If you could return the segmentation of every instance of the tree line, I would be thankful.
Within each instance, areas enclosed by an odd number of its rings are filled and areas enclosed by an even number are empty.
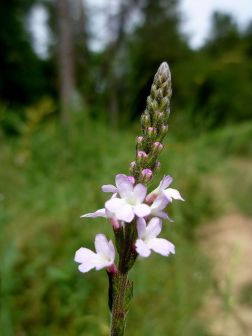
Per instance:
[[[172,103],[178,111],[177,116],[184,123],[190,123],[193,127],[200,128],[218,127],[225,123],[247,120],[250,116],[252,77],[252,21],[244,30],[240,29],[234,19],[228,14],[215,12],[212,17],[211,32],[201,48],[194,50],[190,47],[187,36],[181,32],[181,18],[177,0],[119,0],[115,12],[106,14],[109,27],[109,35],[103,49],[96,52],[90,48],[91,30],[90,9],[84,0],[9,0],[4,6],[4,10],[0,12],[1,25],[0,34],[0,62],[1,66],[0,85],[0,104],[11,109],[21,118],[25,118],[22,108],[34,104],[46,96],[55,101],[55,112],[63,124],[67,124],[78,101],[81,109],[85,109],[91,118],[105,120],[114,128],[131,121],[142,112],[145,106],[145,98],[148,94],[153,74],[161,62],[167,60],[172,69],[174,94]],[[48,14],[48,25],[52,36],[47,58],[43,59],[34,51],[31,34],[27,28],[29,15],[34,6],[43,6]]]

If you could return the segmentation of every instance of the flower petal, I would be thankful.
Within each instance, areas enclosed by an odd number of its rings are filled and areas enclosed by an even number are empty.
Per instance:
[[[105,192],[117,193],[117,188],[113,185],[103,185],[102,187],[102,191]]]
[[[124,174],[117,174],[115,180],[117,189],[119,184],[120,186],[120,184],[126,182],[126,184],[129,180],[128,181],[128,176]]]
[[[159,187],[161,192],[162,191],[164,190],[172,183],[173,179],[171,176],[167,175],[168,176],[164,176],[164,177],[160,183]]]
[[[134,192],[134,196],[140,204],[141,203],[143,202],[145,198],[147,193],[147,189],[144,185],[139,183],[140,184],[138,184],[134,187],[133,194]]]
[[[96,270],[102,270],[100,269],[105,268],[111,266],[113,264],[113,260],[108,260],[104,258],[98,254],[98,256],[96,266],[96,268],[95,266]]]
[[[135,206],[134,207],[134,213],[139,217],[143,217],[147,216],[151,213],[151,209],[148,205],[144,204],[139,204]]]
[[[120,210],[121,207],[125,204],[125,200],[115,197],[113,198],[112,198],[105,203],[105,209],[106,209],[111,212],[114,213],[119,210]]]
[[[143,238],[144,233],[145,235],[146,229],[146,222],[144,218],[138,218],[137,223],[137,227],[138,237],[139,239]]]
[[[110,257],[110,248],[109,243],[105,235],[103,234],[97,234],[95,238],[95,246],[96,252],[102,255],[106,258],[109,259]]]
[[[124,204],[115,214],[117,219],[128,223],[132,221],[135,215],[133,211],[133,207],[126,203],[124,203]]]
[[[108,244],[109,246],[109,251],[110,249],[109,253],[110,257],[113,261],[114,263],[115,257],[115,250],[112,240],[110,240]]]
[[[87,272],[93,268],[97,267],[96,266],[97,261],[97,257],[96,253],[95,253],[89,249],[83,247],[76,251],[74,259],[76,262],[81,263],[78,268],[80,272],[84,272],[83,273]]]
[[[180,194],[178,190],[171,188],[169,188],[163,191],[163,192],[167,198],[171,200],[173,199],[177,200],[181,200],[184,201],[184,200]]]
[[[145,234],[146,239],[151,239],[155,238],[160,234],[162,227],[162,223],[160,219],[156,217],[155,217],[151,219],[147,227],[146,228],[146,236]]]
[[[156,213],[155,211],[155,216],[163,219],[167,219],[171,222],[174,222],[174,220],[170,218],[166,212],[162,211],[157,211]]]
[[[158,253],[164,256],[168,256],[170,253],[175,254],[175,247],[172,243],[165,239],[159,238],[154,238],[148,242],[148,247],[157,253]]]
[[[134,217],[134,213],[132,207],[123,199],[116,198],[112,198],[105,203],[105,208],[109,211],[115,214],[115,217],[119,220],[125,221],[126,222],[130,222],[132,221]]]
[[[117,187],[118,193],[119,193],[121,198],[127,199],[128,197],[132,197],[133,187],[132,183],[128,180],[128,177],[126,182],[126,180],[121,183],[119,183]]]
[[[154,215],[155,211],[159,211],[164,209],[167,205],[169,203],[169,199],[163,195],[161,194],[162,195],[158,196],[151,206],[151,211]]]
[[[91,218],[102,217],[106,218],[109,216],[107,216],[105,208],[101,209],[100,209],[94,212],[95,213],[90,213],[84,214],[79,217],[83,218],[87,217]]]
[[[96,267],[95,263],[94,265],[90,260],[87,260],[87,262],[83,264],[81,264],[78,266],[78,270],[83,273],[89,272],[92,269]]]
[[[135,244],[137,253],[141,256],[143,257],[147,257],[151,254],[151,250],[150,249],[143,241],[144,240],[138,239],[137,239]]]
[[[97,234],[95,240],[95,246],[97,253],[96,270],[99,270],[105,267],[111,266],[114,262],[115,256],[115,250],[112,240],[108,241],[105,235],[103,234]]]

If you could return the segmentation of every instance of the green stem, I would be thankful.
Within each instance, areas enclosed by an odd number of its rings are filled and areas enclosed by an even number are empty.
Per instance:
[[[133,284],[132,282],[128,280],[128,274],[126,273],[123,274],[118,272],[118,273],[114,274],[112,282],[113,290],[112,306],[111,319],[111,332],[110,336],[123,336],[124,334],[126,322],[126,316],[129,308],[129,304],[132,296]]]

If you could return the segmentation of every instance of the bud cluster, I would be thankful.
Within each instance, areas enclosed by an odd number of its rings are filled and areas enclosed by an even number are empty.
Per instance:
[[[168,120],[170,112],[170,100],[172,92],[171,85],[171,76],[168,64],[164,61],[160,66],[154,78],[150,94],[147,99],[147,105],[145,110],[141,117],[141,124],[142,134],[136,138],[136,159],[130,165],[130,172],[136,179],[138,181],[145,184],[151,180],[155,169],[159,168],[160,164],[157,160],[158,156],[163,148],[162,142],[168,131]]]

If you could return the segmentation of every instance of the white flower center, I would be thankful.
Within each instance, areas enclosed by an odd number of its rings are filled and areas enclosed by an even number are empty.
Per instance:
[[[133,206],[137,205],[139,203],[135,196],[133,192],[131,192],[127,197],[126,202],[127,200],[127,203]]]

